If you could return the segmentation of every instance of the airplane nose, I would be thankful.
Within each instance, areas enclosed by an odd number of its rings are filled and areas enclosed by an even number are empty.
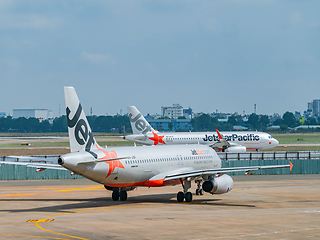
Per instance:
[[[279,141],[277,139],[273,139],[273,145],[275,146],[279,145]]]

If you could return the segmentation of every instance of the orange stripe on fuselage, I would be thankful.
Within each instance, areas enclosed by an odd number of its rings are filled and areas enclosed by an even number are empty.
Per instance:
[[[127,187],[136,187],[140,186],[151,187],[158,187],[170,185],[175,185],[180,184],[180,180],[176,180],[164,181],[164,179],[160,179],[158,180],[146,181],[134,183],[117,183],[105,184],[105,185],[113,187],[118,187],[122,188]]]

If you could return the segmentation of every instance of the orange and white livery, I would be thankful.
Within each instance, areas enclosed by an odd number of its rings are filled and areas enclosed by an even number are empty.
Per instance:
[[[217,151],[230,152],[246,152],[247,149],[252,149],[259,150],[272,148],[277,146],[280,143],[269,134],[264,132],[250,131],[233,131],[219,132],[217,129],[216,132],[158,132],[154,130],[148,122],[142,115],[135,106],[128,106],[127,109],[132,128],[133,134],[124,136],[124,139],[146,145],[157,145],[196,144],[202,144],[207,145],[213,148]]]
[[[178,145],[168,145],[164,144],[154,146],[125,147],[119,147],[114,149],[104,148],[98,145],[94,137],[77,95],[73,87],[65,87],[64,89],[66,104],[66,108],[70,146],[71,152],[62,156],[58,160],[58,164],[53,164],[17,162],[2,162],[0,163],[25,165],[43,170],[50,168],[64,170],[69,170],[73,173],[78,174],[97,183],[104,185],[106,189],[112,191],[112,199],[125,201],[127,198],[127,192],[137,187],[159,187],[167,185],[172,185],[181,184],[183,190],[177,193],[177,202],[185,201],[192,202],[192,193],[188,191],[194,181],[197,185],[196,194],[201,195],[205,192],[212,194],[217,194],[228,193],[233,187],[233,179],[225,173],[241,171],[246,172],[250,172],[261,169],[278,168],[289,168],[291,165],[256,166],[225,168],[221,168],[221,161],[216,152],[210,146],[198,144]],[[160,144],[161,139],[158,140]]]

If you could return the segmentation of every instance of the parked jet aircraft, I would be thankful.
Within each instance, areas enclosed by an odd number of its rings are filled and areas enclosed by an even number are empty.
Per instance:
[[[178,192],[177,197],[178,202],[186,201],[191,203],[192,199],[192,194],[188,191],[191,186],[191,182],[195,181],[198,187],[196,193],[202,195],[204,191],[213,194],[220,194],[229,192],[233,186],[233,180],[226,172],[235,172],[242,171],[249,173],[261,169],[284,168],[292,168],[292,164],[288,165],[260,166],[221,168],[221,161],[217,154],[213,149],[206,145],[197,144],[181,145],[174,145],[126,147],[120,147],[113,149],[100,147],[93,136],[91,129],[74,88],[72,87],[64,87],[68,128],[71,153],[65,154],[58,159],[59,164],[53,164],[22,162],[0,162],[7,164],[19,164],[38,168],[38,171],[50,168],[64,170],[69,170],[93,181],[104,185],[106,189],[112,191],[112,200],[118,200],[119,198],[123,201],[127,199],[127,191],[132,190],[136,187],[140,186],[149,187],[161,187],[159,186],[182,184],[183,191]]]
[[[246,152],[246,149],[253,149],[258,150],[272,148],[277,146],[280,143],[269,134],[262,132],[252,131],[238,132],[240,131],[221,132],[221,134],[216,130],[217,133],[211,132],[163,132],[161,133],[154,130],[148,122],[138,110],[135,106],[128,106],[127,108],[133,133],[132,135],[124,136],[124,139],[146,145],[160,145],[164,144],[168,145],[177,144],[196,144],[198,143],[208,145],[216,150],[228,152]]]

